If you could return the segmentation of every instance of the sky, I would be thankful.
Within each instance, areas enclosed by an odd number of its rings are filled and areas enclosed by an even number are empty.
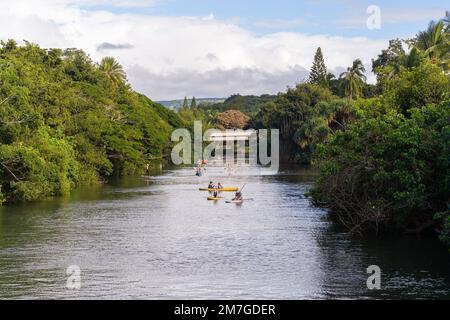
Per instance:
[[[369,82],[374,82],[374,75],[370,72],[372,59],[383,49],[387,47],[389,39],[413,37],[419,30],[425,29],[429,21],[442,18],[449,9],[447,1],[433,0],[426,1],[344,0],[125,0],[0,0],[0,39],[27,40],[38,44],[42,47],[77,48],[85,50],[95,62],[106,56],[114,56],[124,67],[128,75],[128,80],[135,90],[145,94],[154,100],[180,99],[186,96],[207,97],[226,97],[232,94],[253,94],[276,93],[307,79],[315,51],[321,46],[328,70],[338,75],[358,57],[366,66]]]

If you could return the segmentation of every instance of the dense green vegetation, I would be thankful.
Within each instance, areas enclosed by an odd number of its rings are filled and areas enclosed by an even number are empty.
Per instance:
[[[354,232],[362,233],[368,230],[398,230],[408,233],[439,232],[441,240],[450,245],[450,81],[448,73],[449,55],[449,27],[442,22],[431,22],[427,31],[420,32],[414,39],[403,41],[397,39],[391,41],[388,49],[384,50],[373,62],[373,69],[376,74],[381,94],[371,99],[362,99],[353,103],[355,119],[320,145],[315,154],[316,163],[321,170],[321,175],[311,193],[316,203],[329,208],[342,224]],[[409,52],[405,52],[402,45],[406,41],[410,46]]]
[[[416,233],[439,227],[439,221],[433,219],[435,213],[445,211],[450,189],[450,122],[450,101],[432,104],[419,108],[409,109],[410,117],[395,110],[383,111],[374,117],[374,110],[361,110],[358,115],[358,120],[348,125],[345,130],[337,131],[327,144],[321,145],[316,155],[321,171],[321,175],[312,193],[316,203],[330,208],[344,225],[353,231],[361,233],[367,230],[379,231],[388,228],[401,229],[406,232]]]
[[[439,232],[441,240],[450,245],[450,78],[448,73],[450,59],[449,30],[448,21],[431,22],[427,30],[420,32],[412,39],[390,41],[389,47],[373,60],[373,70],[378,78],[375,85],[366,84],[365,69],[361,61],[357,58],[348,69],[337,78],[328,72],[324,63],[323,53],[319,48],[316,53],[308,82],[300,84],[261,106],[250,121],[255,128],[279,128],[283,144],[290,146],[282,151],[290,155],[289,160],[298,163],[312,163],[320,169],[320,176],[310,194],[317,205],[329,208],[332,217],[353,232],[361,234],[368,231],[401,231],[407,233]]]
[[[285,94],[279,94],[276,100],[265,105],[261,109],[252,121],[253,126],[257,128],[276,128],[280,129],[280,135],[282,139],[282,143],[289,146],[290,157],[288,160],[305,164],[310,162],[310,157],[317,143],[325,141],[330,134],[344,125],[352,116],[352,111],[348,100],[333,96],[329,89],[315,84],[305,83],[289,89]]]
[[[42,49],[30,42],[21,47],[11,40],[1,44],[0,53],[0,202],[13,202],[38,199],[49,196],[66,194],[77,185],[97,183],[109,176],[141,173],[149,161],[163,156],[168,145],[172,128],[184,126],[184,122],[174,113],[133,91],[127,83],[123,69],[113,58],[107,57],[97,65],[81,50]]]

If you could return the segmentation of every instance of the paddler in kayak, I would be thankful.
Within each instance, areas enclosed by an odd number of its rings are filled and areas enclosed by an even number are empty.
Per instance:
[[[216,198],[218,198],[218,191],[216,188],[213,193],[213,197]]]
[[[215,189],[215,185],[214,185],[213,181],[210,181],[209,186],[208,184],[208,189]]]
[[[217,188],[218,189],[223,189],[224,188],[222,184],[219,182]]]
[[[231,200],[234,201],[241,201],[243,200],[243,196],[241,191],[237,191],[239,192],[236,192],[235,197]]]

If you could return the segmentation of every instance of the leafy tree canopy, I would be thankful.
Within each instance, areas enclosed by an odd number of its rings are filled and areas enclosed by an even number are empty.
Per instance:
[[[146,97],[135,92],[125,82],[126,78],[121,66],[112,58],[105,58],[98,66],[82,50],[70,49],[64,51],[57,49],[43,49],[31,42],[19,47],[14,40],[1,43],[0,52],[0,202],[8,202],[40,199],[47,196],[66,194],[77,185],[95,183],[109,176],[138,173],[144,170],[144,164],[153,159],[162,157],[169,144],[169,139],[172,128],[185,125],[178,115],[155,103]]]

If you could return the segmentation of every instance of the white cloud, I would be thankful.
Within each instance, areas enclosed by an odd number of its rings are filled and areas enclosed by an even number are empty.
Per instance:
[[[289,20],[277,19],[267,19],[263,20],[256,20],[251,24],[255,27],[271,29],[284,29],[289,28],[300,27],[311,23],[306,21],[302,19],[293,19]]]
[[[105,5],[119,7],[146,7],[154,5],[160,2],[160,0],[66,0],[66,2],[68,2],[72,4],[81,4],[87,6],[92,6]]]
[[[80,5],[88,1],[60,0],[17,0],[12,3],[0,0],[0,38],[26,39],[46,47],[78,47],[88,52],[94,60],[99,60],[105,55],[113,55],[123,64],[129,73],[129,80],[136,89],[155,99],[178,98],[186,95],[209,96],[226,96],[233,93],[275,93],[306,78],[316,48],[321,45],[329,70],[337,70],[351,64],[353,59],[360,58],[369,66],[371,59],[387,45],[387,41],[358,38],[347,38],[324,35],[312,35],[290,32],[281,32],[258,36],[232,22],[218,20],[211,14],[205,17],[164,17],[133,14],[121,14],[97,10],[81,10]],[[112,2],[116,5],[151,5],[156,1],[118,0]],[[106,1],[96,0],[90,3],[101,4]]]
[[[288,69],[273,73],[254,68],[249,68],[239,67],[228,69],[215,69],[207,71],[200,71],[188,69],[180,69],[175,72],[171,72],[166,74],[156,74],[146,70],[139,65],[134,65],[129,68],[128,73],[130,79],[134,84],[136,90],[143,92],[147,91],[151,97],[155,96],[159,92],[165,92],[167,97],[182,97],[186,96],[207,97],[226,97],[232,94],[257,95],[268,93],[276,93],[285,90],[288,84],[293,85],[309,76],[309,71],[304,68],[297,65]]]

